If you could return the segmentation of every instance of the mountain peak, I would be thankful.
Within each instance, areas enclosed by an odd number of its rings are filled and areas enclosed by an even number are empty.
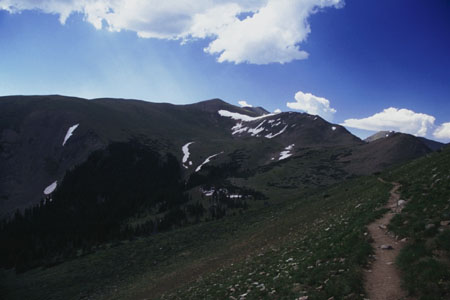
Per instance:
[[[406,136],[413,137],[422,143],[431,150],[434,151],[441,149],[445,146],[445,144],[432,140],[427,139],[423,137],[418,137],[405,133],[398,132],[392,131],[380,131],[371,136],[370,136],[363,141],[365,141],[369,143],[382,139],[383,139],[395,136]]]
[[[386,138],[396,133],[395,131],[380,131],[366,138],[364,141],[368,142],[372,142],[377,140],[379,139]]]
[[[243,109],[251,112],[254,113],[258,114],[258,116],[260,116],[265,115],[271,113],[262,107],[258,106],[259,107],[243,107]]]
[[[248,115],[251,117],[255,117],[263,115],[269,113],[268,111],[261,107],[239,107],[226,102],[221,99],[215,98],[216,99],[211,99],[192,104],[186,105],[188,106],[203,111],[216,113],[220,110],[225,110],[239,113]]]
[[[213,105],[230,104],[219,98],[212,98],[214,99],[205,100],[192,104],[194,105]]]

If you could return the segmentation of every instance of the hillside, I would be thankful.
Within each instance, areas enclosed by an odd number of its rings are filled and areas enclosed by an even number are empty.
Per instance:
[[[58,96],[17,96],[0,98],[1,126],[1,160],[2,214],[11,216],[0,223],[0,261],[3,289],[9,299],[73,299],[83,297],[100,299],[171,298],[185,299],[235,297],[246,294],[246,298],[307,296],[311,299],[338,298],[359,299],[365,296],[363,274],[372,252],[366,226],[382,215],[392,186],[379,178],[402,183],[407,195],[411,182],[423,180],[422,176],[437,177],[421,170],[440,161],[443,175],[447,166],[448,149],[432,151],[430,144],[414,136],[396,133],[364,143],[341,126],[329,123],[318,116],[291,112],[271,114],[261,108],[240,108],[217,99],[186,105],[177,105],[118,99],[83,99]],[[392,229],[407,235],[398,223],[395,217]],[[412,287],[411,292],[424,293]],[[418,157],[424,158],[405,165]],[[23,209],[12,215],[15,208]]]
[[[66,171],[82,163],[95,151],[104,149],[112,143],[135,140],[162,154],[172,153],[184,167],[183,177],[189,177],[209,156],[216,155],[209,164],[223,164],[234,162],[239,156],[239,172],[252,172],[270,169],[274,162],[288,158],[302,156],[309,151],[321,151],[326,147],[332,161],[352,152],[354,160],[340,159],[346,168],[339,167],[338,172],[344,171],[350,174],[370,174],[390,165],[420,156],[430,151],[429,147],[418,147],[415,138],[400,144],[388,140],[385,146],[367,145],[340,126],[329,123],[317,116],[299,113],[268,114],[263,108],[243,108],[234,106],[218,99],[210,100],[188,105],[178,105],[119,99],[90,99],[56,96],[12,96],[0,98],[0,160],[2,167],[0,171],[0,217],[10,215],[17,209],[23,209],[38,204],[44,196],[43,190],[61,182]],[[398,155],[409,141],[414,144],[405,156]],[[183,163],[184,152],[183,147],[189,143],[186,149],[190,154],[187,165]],[[73,131],[64,142],[71,127]]]
[[[260,165],[267,164],[271,157],[277,156],[286,147],[304,136],[296,134],[291,127],[286,133],[290,136],[282,140],[275,138],[251,139],[237,138],[232,135],[232,128],[237,122],[231,118],[219,115],[218,111],[222,110],[254,118],[259,117],[262,110],[236,107],[217,99],[190,105],[173,105],[132,100],[110,99],[99,99],[89,100],[59,96],[12,96],[0,98],[0,126],[1,162],[3,167],[0,172],[0,185],[2,193],[0,197],[0,215],[13,212],[18,208],[23,209],[39,202],[42,198],[44,189],[55,181],[61,181],[67,170],[85,161],[92,152],[101,149],[114,142],[124,142],[134,139],[162,153],[170,152],[181,161],[183,155],[182,146],[193,140],[191,160],[198,166],[210,155],[224,151],[228,154],[242,147],[252,159],[250,165]],[[340,143],[354,143],[359,140],[344,130],[334,134],[334,140],[326,141],[332,133],[316,132],[311,139],[316,145],[325,140],[327,144]],[[272,116],[270,120],[287,119],[284,125],[302,121],[301,114]],[[280,125],[266,128],[265,136],[276,135],[284,127]],[[62,145],[69,128],[78,125],[66,145]],[[262,152],[253,148],[259,143],[264,143],[267,150]],[[249,128],[257,126],[256,121],[249,121]],[[332,127],[322,120],[321,126]],[[301,132],[309,130],[308,126]]]
[[[448,299],[450,295],[450,266],[448,258],[450,257],[450,199],[449,195],[450,189],[450,148],[447,146],[442,150],[395,169],[386,174],[386,178],[393,179],[402,184],[401,195],[408,202],[401,214],[395,217],[390,224],[389,229],[397,235],[399,239],[407,240],[407,245],[401,252],[397,260],[397,264],[403,272],[405,285],[411,293],[418,295],[422,299]]]
[[[232,295],[242,295],[250,289],[248,300],[264,296],[297,297],[303,295],[323,299],[327,295],[343,296],[353,293],[362,293],[362,279],[359,275],[370,251],[370,247],[362,227],[376,216],[375,208],[383,204],[390,188],[374,179],[354,180],[327,190],[317,190],[309,196],[285,197],[282,203],[259,210],[164,233],[116,244],[105,245],[94,253],[85,255],[65,263],[45,269],[37,269],[16,275],[12,272],[3,272],[7,299],[34,298],[59,299],[74,299],[81,296],[98,299],[181,298],[185,299],[212,298],[227,299]],[[40,289],[44,283],[49,288]],[[71,289],[65,288],[70,281]]]
[[[389,136],[373,140],[372,141],[354,149],[347,159],[352,162],[348,167],[350,171],[361,174],[359,170],[354,168],[354,165],[364,165],[367,169],[379,171],[384,169],[387,167],[407,162],[411,160],[425,155],[433,151],[422,139],[408,134],[398,133],[394,133],[390,132]]]
[[[370,239],[365,233],[365,226],[383,213],[380,209],[387,201],[391,185],[381,182],[375,177],[364,177],[312,192],[308,196],[286,197],[281,205],[272,206],[256,212],[240,215],[148,237],[107,245],[95,252],[47,269],[38,269],[17,275],[3,271],[3,287],[8,299],[61,299],[75,299],[81,296],[96,299],[135,299],[140,298],[161,299],[195,299],[209,297],[224,299],[245,294],[247,299],[307,296],[311,299],[327,299],[332,296],[336,298],[363,299],[365,294],[363,287],[363,273],[371,255]],[[405,272],[404,279],[412,292],[427,296],[422,299],[444,299],[448,293],[449,279],[444,258],[448,253],[448,229],[446,212],[448,208],[448,180],[442,180],[448,177],[450,148],[381,174],[384,178],[402,183],[401,197],[410,200],[402,213],[389,227],[401,237],[407,236],[410,240],[398,262]]]
[[[401,135],[405,135],[405,134],[393,131],[380,131],[366,138],[365,141],[370,143],[381,139],[386,139],[393,136]],[[445,146],[445,144],[435,141],[427,139],[423,137],[418,137],[416,138],[430,149],[434,151],[441,149]]]
[[[2,166],[0,184],[2,188],[1,213],[9,216],[5,231],[2,265],[26,270],[38,266],[58,263],[76,255],[81,248],[84,253],[101,244],[136,236],[144,236],[261,209],[269,205],[280,203],[279,194],[297,196],[318,188],[326,188],[331,185],[356,176],[378,172],[391,165],[397,164],[432,152],[423,142],[413,136],[395,133],[391,137],[366,143],[349,133],[344,127],[327,122],[318,116],[291,112],[271,114],[260,108],[240,108],[217,99],[186,105],[177,105],[118,99],[99,99],[89,100],[59,96],[2,97],[0,105],[6,117],[2,119]]]
[[[391,131],[380,131],[366,138],[364,141],[369,142],[369,143],[377,140],[387,138],[392,135],[396,133],[397,132]]]

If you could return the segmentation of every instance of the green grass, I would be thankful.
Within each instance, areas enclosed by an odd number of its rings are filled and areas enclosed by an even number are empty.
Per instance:
[[[409,201],[402,213],[394,217],[388,228],[401,238],[408,238],[410,243],[400,252],[397,262],[404,275],[404,285],[411,293],[422,299],[444,299],[450,297],[450,226],[441,225],[441,221],[450,221],[450,148],[417,160],[394,170],[388,173],[389,179],[399,181],[402,185],[401,196]]]
[[[362,280],[362,269],[372,251],[370,244],[364,233],[366,225],[384,213],[384,209],[379,209],[387,200],[389,187],[371,179],[350,182],[328,190],[330,197],[324,198],[322,193],[310,198],[306,201],[293,204],[278,217],[271,220],[271,228],[261,228],[267,237],[266,245],[239,262],[224,266],[218,271],[174,293],[167,294],[161,298],[176,299],[227,299],[231,296],[235,297],[247,293],[247,299],[256,299],[269,297],[290,299],[306,294],[312,299],[326,299],[332,296],[339,298],[347,297],[361,300],[364,295]],[[355,184],[359,186],[350,192],[349,187]],[[273,232],[274,228],[278,228],[278,235]],[[286,231],[282,235],[279,231]]]
[[[35,269],[22,274],[4,270],[0,272],[1,295],[6,299],[158,299],[239,299],[239,295],[246,294],[246,299],[294,299],[304,295],[312,299],[362,299],[366,296],[363,287],[363,273],[372,249],[366,230],[367,225],[385,213],[384,206],[388,199],[391,185],[382,183],[375,177],[364,177],[345,181],[330,187],[309,188],[302,192],[298,189],[285,189],[285,195],[269,194],[269,205],[217,220],[113,245],[105,245],[95,252],[47,269]],[[401,198],[410,200],[402,213],[394,217],[389,227],[400,238],[407,237],[409,242],[399,255],[397,262],[404,275],[404,285],[412,293],[423,299],[444,299],[450,296],[450,226],[442,226],[441,221],[450,220],[450,173],[450,151],[446,150],[381,174],[388,180],[401,182]],[[260,188],[267,178],[276,178],[277,170],[273,167],[265,179],[253,181],[253,187]],[[287,162],[293,165],[299,161]]]
[[[372,250],[365,234],[365,226],[384,212],[381,208],[387,200],[390,186],[380,183],[374,178],[364,178],[343,183],[301,199],[295,198],[281,204],[212,222],[208,222],[170,232],[106,247],[96,252],[47,269],[37,269],[18,275],[10,271],[2,271],[1,278],[5,299],[77,299],[81,298],[100,299],[121,299],[156,298],[164,294],[161,298],[204,299],[224,299],[245,293],[250,289],[247,299],[254,299],[262,297],[288,298],[308,294],[312,300],[333,296],[363,299],[362,269]]]
[[[300,149],[296,155],[283,161],[274,160],[271,164],[256,169],[253,175],[248,178],[232,178],[231,181],[234,185],[249,187],[262,192],[275,202],[282,202],[287,198],[302,196],[311,193],[311,189],[323,189],[331,185],[350,177],[352,176],[344,171],[344,164],[332,158],[338,156],[347,151],[345,148],[329,148],[309,149]]]

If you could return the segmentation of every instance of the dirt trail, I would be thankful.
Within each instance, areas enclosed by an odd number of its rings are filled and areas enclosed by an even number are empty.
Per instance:
[[[398,191],[401,185],[394,182],[392,190],[390,192],[390,197],[386,208],[391,209],[382,218],[375,221],[368,226],[369,233],[374,240],[373,245],[375,249],[375,260],[372,264],[370,270],[366,271],[365,286],[369,300],[392,300],[405,299],[411,300],[415,298],[408,297],[407,292],[401,288],[401,278],[399,270],[395,267],[395,260],[400,251],[403,246],[402,242],[396,240],[394,236],[387,231],[387,226],[395,214],[399,212],[401,208],[397,204],[400,199],[400,195]],[[381,249],[390,246],[394,249]],[[382,179],[379,180],[384,182]]]

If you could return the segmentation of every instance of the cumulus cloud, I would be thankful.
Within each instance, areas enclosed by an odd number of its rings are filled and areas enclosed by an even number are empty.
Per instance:
[[[448,123],[444,123],[440,126],[433,132],[433,136],[436,138],[441,139],[450,139],[450,122],[446,122]]]
[[[274,110],[274,113],[277,114],[281,113],[282,111],[281,110],[277,108],[277,109]]]
[[[238,101],[238,104],[242,107],[253,107],[252,105],[247,103],[245,100],[240,100],[242,101]]]
[[[359,129],[375,131],[393,130],[418,136],[426,136],[428,130],[433,127],[435,120],[433,116],[421,113],[417,113],[411,110],[405,109],[399,109],[391,107],[369,117],[360,119],[347,119],[341,125]]]
[[[316,96],[310,93],[304,93],[300,91],[295,94],[295,102],[289,102],[286,104],[289,108],[303,111],[314,115],[318,115],[327,120],[332,120],[333,116],[336,112],[335,108],[330,107],[330,101],[325,98]]]
[[[69,16],[73,13],[80,13],[84,15],[85,20],[100,30],[105,26],[108,30],[115,31],[128,30],[133,31],[143,38],[175,39],[184,42],[197,39],[210,39],[211,41],[204,51],[209,54],[216,55],[219,62],[264,64],[273,63],[286,63],[294,60],[308,58],[308,53],[300,49],[299,44],[306,40],[311,31],[308,21],[309,16],[324,8],[331,7],[340,8],[343,4],[343,0],[199,0],[192,1],[183,0],[38,0],[1,0],[0,8],[15,14],[24,10],[39,10],[46,13],[59,15],[60,22],[64,24]]]

